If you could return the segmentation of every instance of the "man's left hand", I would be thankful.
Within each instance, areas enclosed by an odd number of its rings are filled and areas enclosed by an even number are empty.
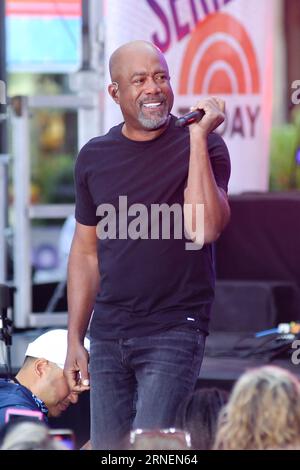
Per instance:
[[[191,136],[192,135],[197,135],[201,134],[207,137],[207,135],[218,127],[225,119],[225,102],[219,98],[212,97],[201,101],[199,101],[196,106],[191,108],[191,111],[194,111],[198,109],[202,109],[205,113],[202,119],[197,123],[193,124],[189,126]]]

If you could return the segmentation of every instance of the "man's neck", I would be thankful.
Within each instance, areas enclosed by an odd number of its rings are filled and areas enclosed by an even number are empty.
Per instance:
[[[32,384],[30,380],[28,378],[26,373],[20,369],[17,375],[16,374],[16,378],[19,384],[25,387],[29,390],[34,393],[32,389]]]

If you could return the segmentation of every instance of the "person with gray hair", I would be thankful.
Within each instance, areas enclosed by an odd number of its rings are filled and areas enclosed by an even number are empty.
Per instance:
[[[49,433],[47,426],[41,423],[28,421],[26,422],[15,423],[8,425],[0,446],[0,450],[69,450],[60,442],[55,440]]]

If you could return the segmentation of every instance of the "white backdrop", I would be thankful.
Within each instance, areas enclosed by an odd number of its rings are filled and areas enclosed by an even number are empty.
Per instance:
[[[106,0],[104,4],[105,34],[105,53],[106,87],[110,80],[108,72],[108,61],[112,52],[123,43],[136,39],[145,39],[156,43],[163,51],[169,65],[172,86],[175,94],[173,113],[178,115],[184,113],[201,98],[208,95],[219,96],[226,100],[227,117],[226,122],[219,129],[229,148],[232,164],[232,173],[229,190],[232,194],[244,191],[263,191],[268,189],[268,164],[272,103],[273,38],[274,32],[273,9],[273,0],[194,0]],[[118,107],[106,92],[105,99],[104,131],[120,122],[122,117]]]

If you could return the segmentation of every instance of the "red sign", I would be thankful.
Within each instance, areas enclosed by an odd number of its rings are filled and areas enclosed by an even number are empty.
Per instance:
[[[81,0],[65,0],[61,1],[33,0],[30,1],[26,0],[6,0],[6,14],[9,15],[33,16],[62,17],[81,17]]]

